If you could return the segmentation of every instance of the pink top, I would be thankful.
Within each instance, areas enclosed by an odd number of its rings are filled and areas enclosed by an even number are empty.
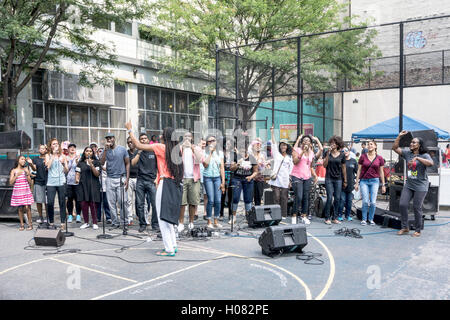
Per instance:
[[[291,175],[296,177],[300,179],[306,180],[311,178],[311,168],[312,162],[314,158],[314,153],[310,151],[308,156],[307,157],[304,153],[301,157],[299,163],[295,164],[292,170]],[[295,151],[299,154],[303,151],[299,148],[294,148]]]

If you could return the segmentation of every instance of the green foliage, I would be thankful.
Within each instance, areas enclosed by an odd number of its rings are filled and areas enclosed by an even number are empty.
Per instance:
[[[95,84],[108,84],[111,79],[111,66],[115,65],[116,58],[113,47],[96,40],[95,33],[100,25],[106,25],[112,21],[119,23],[143,18],[144,14],[148,9],[147,0],[17,0],[13,1],[3,0],[0,9],[0,48],[1,72],[3,85],[1,94],[4,98],[2,102],[3,109],[6,113],[10,111],[9,101],[15,101],[19,92],[24,88],[38,69],[43,67],[63,72],[60,67],[60,59],[69,59],[81,67],[78,84],[91,87]],[[5,89],[9,86],[10,90]]]
[[[252,44],[254,45],[234,49],[230,53],[239,55],[239,99],[243,102],[250,102],[252,96],[271,95],[272,75],[275,79],[276,94],[296,93],[297,41],[294,37],[353,27],[360,27],[365,25],[351,25],[343,12],[347,4],[340,4],[335,0],[285,0],[281,1],[265,0],[156,0],[149,14],[157,21],[150,27],[144,27],[147,35],[163,39],[175,52],[173,56],[156,57],[164,66],[162,72],[167,72],[177,78],[183,78],[193,74],[199,74],[211,81],[215,81],[215,71],[216,45],[223,49]],[[376,57],[380,55],[372,40],[377,33],[371,29],[361,29],[312,37],[301,37],[301,74],[305,88],[316,92],[329,90],[336,87],[336,81],[345,78],[356,84],[366,81],[368,74],[368,59]],[[221,50],[220,63],[220,81],[232,97],[234,93],[234,56]],[[262,98],[250,103],[256,107]],[[275,42],[271,40],[289,38],[289,40]]]

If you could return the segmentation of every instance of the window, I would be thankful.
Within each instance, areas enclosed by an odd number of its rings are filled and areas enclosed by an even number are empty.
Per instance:
[[[131,36],[132,34],[132,23],[128,22],[116,22],[115,25],[115,32],[122,33],[120,34],[125,34]]]
[[[56,125],[61,126],[67,126],[67,106],[65,105],[56,105]]]
[[[114,105],[118,107],[126,107],[126,85],[122,85],[118,83],[115,83],[114,87],[115,95]]]
[[[189,94],[189,113],[191,114],[195,114],[199,115],[200,113],[201,102],[200,101],[200,95]]]
[[[126,110],[122,109],[111,109],[110,112],[110,127],[115,128],[123,128],[125,123],[126,123]]]
[[[187,106],[188,95],[184,93],[177,93],[176,96],[176,112],[179,113],[188,113]]]
[[[94,27],[100,29],[111,30],[111,23],[108,21],[104,19],[95,19],[92,24],[93,24]]]
[[[139,130],[148,134],[161,134],[163,129],[167,127],[180,128],[186,129],[194,132],[194,121],[200,121],[200,95],[191,93],[140,85],[138,86]]]
[[[38,70],[32,78],[32,99],[37,100],[42,100],[42,86],[43,72]]]
[[[147,87],[146,90],[146,109],[149,110],[158,110],[159,112],[159,90]]]
[[[146,115],[146,121],[145,125],[146,129],[156,131],[154,130],[159,130],[161,129],[159,124],[160,122],[160,114],[155,112],[147,112]]]
[[[43,102],[33,102],[33,118],[44,118],[44,113]]]
[[[88,125],[88,113],[85,107],[72,106],[70,109],[70,126],[76,126],[74,127],[83,126],[87,127]]]
[[[174,96],[173,92],[169,91],[161,91],[161,111],[169,112],[173,112],[174,110],[173,106],[174,100]]]
[[[46,125],[54,125],[56,124],[55,115],[55,105],[53,104],[46,104],[45,107],[45,121]]]

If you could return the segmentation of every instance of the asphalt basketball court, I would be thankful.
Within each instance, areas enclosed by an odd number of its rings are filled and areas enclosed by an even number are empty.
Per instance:
[[[77,300],[164,300],[168,299],[187,300],[312,300],[421,299],[450,299],[449,249],[450,211],[441,211],[434,221],[425,220],[425,230],[420,238],[396,235],[397,230],[383,228],[379,226],[361,226],[359,220],[331,226],[325,225],[322,219],[314,217],[307,228],[308,240],[303,256],[296,253],[285,254],[272,258],[262,255],[258,239],[264,228],[254,229],[248,228],[243,215],[238,215],[238,225],[231,235],[229,223],[222,221],[223,228],[213,236],[206,238],[193,238],[187,230],[179,235],[178,252],[175,257],[161,257],[154,254],[164,247],[156,232],[138,233],[138,226],[132,226],[129,230],[129,235],[124,236],[121,229],[106,232],[116,237],[100,240],[95,237],[103,232],[101,222],[99,230],[88,229],[80,230],[76,222],[69,224],[69,230],[75,233],[75,237],[68,237],[61,248],[36,247],[33,240],[36,224],[33,231],[18,231],[19,223],[13,220],[1,221],[0,226],[0,299]],[[345,227],[349,230],[359,228],[362,239],[335,233]],[[196,227],[203,227],[206,222],[202,219],[204,206],[200,206]],[[290,224],[289,217],[280,224]]]

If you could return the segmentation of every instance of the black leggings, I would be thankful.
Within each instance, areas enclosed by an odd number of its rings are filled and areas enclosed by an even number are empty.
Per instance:
[[[66,187],[67,201],[67,210],[69,215],[73,215],[73,211],[74,207],[73,202],[75,202],[75,207],[77,216],[78,215],[80,215],[82,210],[81,201],[78,201],[77,196],[78,196],[77,192],[79,187],[79,185],[67,185]]]
[[[66,217],[66,205],[65,201],[66,191],[66,187],[67,186],[64,185],[60,186],[47,186],[47,212],[50,223],[54,223],[54,206],[56,193],[58,193],[58,200],[60,212],[61,224],[65,223]]]
[[[254,202],[256,206],[260,206],[263,196],[264,190],[264,186],[265,182],[263,181],[255,181],[254,184]]]
[[[427,194],[427,191],[415,191],[410,189],[404,186],[401,194],[400,201],[401,225],[402,229],[409,229],[408,220],[408,215],[409,203],[412,198],[413,200],[413,209],[415,217],[415,231],[418,232],[423,229],[422,218],[422,213],[423,215],[422,208],[423,202]]]

